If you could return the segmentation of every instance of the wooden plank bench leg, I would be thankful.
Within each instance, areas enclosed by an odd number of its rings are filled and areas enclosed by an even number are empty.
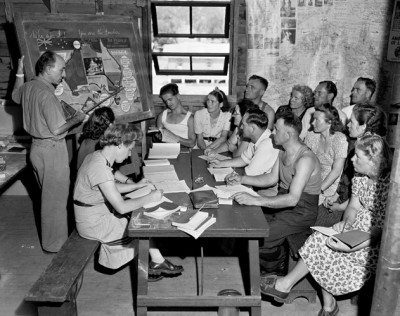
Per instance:
[[[256,307],[251,307],[251,316],[261,316],[261,300],[260,279],[259,248],[259,244],[258,240],[249,240],[248,243],[249,260],[250,280],[250,295],[260,297],[260,305]]]

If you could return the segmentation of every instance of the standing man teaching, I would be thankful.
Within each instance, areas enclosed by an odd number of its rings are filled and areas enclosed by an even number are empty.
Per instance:
[[[249,80],[246,86],[245,95],[244,93],[244,98],[251,101],[267,114],[268,118],[268,128],[272,131],[274,126],[275,118],[275,112],[272,107],[262,100],[264,94],[268,87],[268,82],[265,78],[255,75],[249,76]]]
[[[68,237],[67,216],[67,203],[70,185],[70,174],[68,154],[65,138],[69,129],[84,120],[86,116],[84,113],[78,112],[67,122],[64,116],[61,103],[55,95],[55,87],[62,82],[65,75],[65,62],[62,57],[51,51],[46,51],[39,58],[35,66],[36,77],[13,91],[13,101],[22,105],[24,129],[32,136],[32,144],[30,152],[30,160],[41,191],[41,231],[42,247],[44,251],[53,253],[58,252]]]

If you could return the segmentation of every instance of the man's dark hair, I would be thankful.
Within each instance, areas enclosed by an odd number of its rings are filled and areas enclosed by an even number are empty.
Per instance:
[[[256,109],[251,109],[244,113],[248,115],[247,120],[246,119],[247,124],[254,124],[258,126],[259,128],[264,130],[267,129],[268,125],[268,117],[265,112],[258,108]]]
[[[170,94],[175,95],[179,94],[179,89],[176,83],[171,83],[164,85],[160,90],[159,96],[161,97],[163,97],[161,96],[167,93],[172,93]]]
[[[267,89],[269,84],[267,80],[267,79],[264,78],[260,76],[257,75],[253,75],[249,77],[249,80],[259,80],[264,87],[265,91]]]
[[[293,129],[294,130],[300,135],[302,130],[302,123],[298,116],[296,115],[292,112],[281,113],[283,114],[278,117],[278,119],[282,119],[285,126],[287,126]]]
[[[371,98],[375,92],[376,88],[376,81],[373,79],[364,77],[360,77],[356,80],[359,81],[363,81],[366,87],[371,93]]]
[[[251,100],[245,99],[241,99],[237,104],[239,107],[240,115],[243,117],[245,113],[249,110],[253,109],[257,109],[259,108],[257,104],[256,106]]]
[[[56,53],[52,51],[46,51],[40,56],[35,65],[35,70],[36,76],[43,73],[47,66],[49,66],[53,67],[56,62]]]
[[[337,88],[335,84],[331,81],[322,81],[318,83],[321,84],[325,85],[325,89],[327,90],[328,94],[332,93],[334,96],[332,100],[332,102],[333,102],[337,95]]]

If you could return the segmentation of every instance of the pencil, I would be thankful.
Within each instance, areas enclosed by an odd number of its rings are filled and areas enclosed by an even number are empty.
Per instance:
[[[345,228],[347,225],[347,221],[346,219],[343,227],[341,233],[343,233]]]

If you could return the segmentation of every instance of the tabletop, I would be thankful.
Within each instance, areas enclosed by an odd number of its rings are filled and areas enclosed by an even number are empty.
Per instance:
[[[5,170],[0,172],[0,174],[5,174],[5,178],[0,178],[0,192],[3,192],[15,179],[19,174],[27,165],[27,155],[25,154],[14,154],[1,153],[0,156],[5,160],[6,164],[6,168]]]
[[[210,213],[217,219],[216,223],[207,229],[200,237],[261,238],[268,236],[268,224],[264,216],[260,207],[238,205],[235,201],[233,205],[219,205],[219,209],[201,209]],[[170,163],[174,165],[179,178],[185,180],[189,188],[197,188],[205,184],[213,186],[217,183],[207,169],[208,165],[207,161],[197,157],[202,154],[202,150],[192,150],[191,153],[185,154],[181,153],[177,159],[170,160]],[[143,208],[133,212],[128,228],[129,236],[134,237],[190,237],[186,234],[170,224],[180,214],[176,213],[163,220],[152,219],[143,215]],[[165,194],[173,201],[178,204],[192,207],[189,197],[186,193]],[[198,184],[193,180],[199,176],[203,176],[204,182]],[[141,225],[136,225],[138,218]]]

